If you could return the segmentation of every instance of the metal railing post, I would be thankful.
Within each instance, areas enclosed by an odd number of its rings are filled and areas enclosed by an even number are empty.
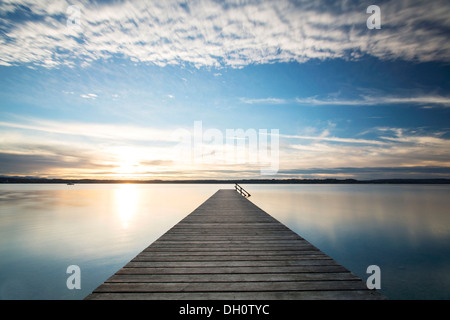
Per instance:
[[[240,184],[235,183],[235,187],[236,191],[240,193],[241,195],[245,197],[249,197],[251,196],[250,193],[249,193],[239,185]]]

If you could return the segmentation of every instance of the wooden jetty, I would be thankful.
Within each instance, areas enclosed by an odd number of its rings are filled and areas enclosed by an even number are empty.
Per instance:
[[[368,289],[362,280],[284,225],[258,207],[236,190],[221,189],[129,262],[90,294],[85,298],[91,300],[129,299],[176,300],[233,300],[341,299],[385,299],[380,293]]]

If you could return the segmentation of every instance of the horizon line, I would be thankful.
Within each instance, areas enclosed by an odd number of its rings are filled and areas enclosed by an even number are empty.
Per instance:
[[[149,179],[144,180],[140,179],[96,179],[86,178],[78,179],[56,178],[30,177],[16,177],[0,176],[0,183],[78,183],[82,184],[97,183],[119,184],[136,183],[142,184],[163,183],[196,183],[200,184],[213,183],[228,183],[232,184],[243,183],[259,184],[282,183],[292,184],[311,183],[385,183],[414,183],[421,184],[425,183],[432,184],[450,184],[450,178],[397,178],[369,179],[365,180],[350,178],[344,178],[340,179],[336,178],[296,178],[274,179],[267,178],[259,179],[183,179],[179,180]]]

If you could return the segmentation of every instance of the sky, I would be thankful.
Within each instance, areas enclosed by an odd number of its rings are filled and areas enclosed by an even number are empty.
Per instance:
[[[0,4],[0,175],[77,179],[276,179],[299,178],[309,179],[450,178],[450,3],[446,1],[306,1],[302,0],[196,1],[130,1],[2,0]],[[380,11],[368,10],[369,5],[376,5]]]

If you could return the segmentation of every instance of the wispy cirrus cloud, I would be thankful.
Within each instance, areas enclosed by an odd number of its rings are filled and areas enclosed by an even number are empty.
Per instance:
[[[88,99],[96,99],[98,96],[97,95],[92,93],[87,93],[89,94],[83,94],[79,95],[83,98]]]
[[[450,107],[450,97],[438,95],[431,95],[404,96],[381,95],[367,96],[361,96],[357,98],[350,99],[346,98],[326,97],[316,97],[318,96],[311,97],[290,99],[270,97],[268,98],[240,98],[240,102],[247,104],[295,104],[313,106],[364,106],[387,105],[401,105],[405,104],[412,105],[433,105],[446,107]]]
[[[289,101],[288,100],[279,98],[261,98],[257,99],[241,98],[240,101],[246,104],[285,104]]]
[[[279,136],[283,138],[289,139],[308,140],[318,142],[320,141],[331,142],[350,144],[376,145],[387,145],[387,143],[383,141],[377,140],[373,140],[353,138],[348,138],[336,137],[325,135],[316,136],[300,135],[287,135],[283,134]]]
[[[426,176],[426,172],[433,172],[442,177],[448,177],[448,168],[450,164],[450,140],[432,133],[424,134],[413,133],[409,130],[401,130],[397,128],[391,128],[387,131],[378,130],[376,140],[371,140],[335,137],[300,137],[289,138],[291,142],[287,145],[283,153],[284,162],[280,164],[281,172],[288,172],[311,173],[316,169],[316,174],[323,172],[346,173],[345,177],[359,177],[358,172],[369,173],[373,179],[378,175],[385,174],[393,176],[393,168],[397,168],[396,177],[402,176],[407,177],[406,171],[416,172]],[[348,168],[344,171],[336,170],[338,168]],[[365,148],[360,148],[363,143]],[[350,170],[355,175],[350,175]],[[377,139],[381,143],[376,143]],[[422,168],[421,172],[417,168]]]
[[[146,141],[159,141],[168,143],[172,143],[177,141],[172,135],[173,129],[159,129],[134,126],[123,124],[109,124],[78,122],[61,122],[35,118],[21,118],[20,121],[0,121],[0,127],[4,127],[37,132],[44,134],[53,134],[82,137],[92,139],[101,139],[119,142]]]
[[[428,104],[439,105],[447,107],[450,107],[450,97],[441,96],[435,95],[423,95],[421,96],[364,96],[359,99],[338,99],[334,98],[332,99],[312,97],[302,98],[296,98],[295,101],[300,104],[309,105],[328,105],[367,106],[379,105],[394,104]]]
[[[228,1],[224,2],[171,0],[167,1],[146,1],[142,0],[109,2],[95,2],[80,0],[76,4],[80,9],[81,28],[69,28],[66,20],[71,17],[67,10],[71,3],[65,0],[43,1],[21,0],[4,0],[0,5],[0,65],[33,64],[51,68],[63,65],[86,65],[95,60],[121,56],[138,62],[151,63],[162,66],[187,63],[199,67],[216,67],[229,66],[239,68],[250,64],[295,61],[302,62],[312,59],[331,59],[335,58],[356,59],[364,54],[384,59],[402,59],[414,61],[450,61],[450,42],[448,38],[450,7],[448,1],[385,1],[380,5],[382,12],[382,30],[368,30],[366,26],[366,3],[357,1],[340,2],[318,1]]]

